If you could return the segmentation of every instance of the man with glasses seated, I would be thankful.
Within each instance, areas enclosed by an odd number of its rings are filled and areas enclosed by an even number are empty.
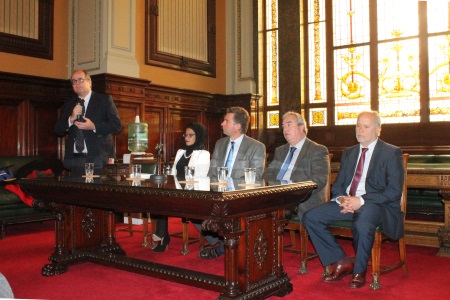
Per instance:
[[[116,158],[112,135],[116,134],[120,131],[122,126],[117,108],[114,103],[112,96],[98,93],[92,91],[92,83],[89,74],[83,70],[75,70],[71,76],[70,82],[75,94],[66,100],[64,104],[63,110],[55,126],[55,133],[61,137],[67,134],[68,138],[65,147],[64,167],[71,171],[71,175],[80,175],[84,174],[84,165],[88,162],[94,163],[95,167],[94,174],[101,174],[104,164],[107,164],[109,158]]]

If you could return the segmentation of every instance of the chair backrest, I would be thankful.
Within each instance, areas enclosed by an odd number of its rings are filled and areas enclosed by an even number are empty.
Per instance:
[[[404,222],[405,220],[406,212],[407,194],[407,166],[408,162],[409,154],[403,154],[402,157],[403,157],[404,169],[404,179],[402,192],[401,203],[401,209],[403,213],[404,211]]]
[[[144,154],[131,154],[130,159],[130,174],[132,171],[132,165],[138,163],[142,165],[141,173],[157,174],[157,161],[156,157],[154,157],[152,153],[146,153]]]

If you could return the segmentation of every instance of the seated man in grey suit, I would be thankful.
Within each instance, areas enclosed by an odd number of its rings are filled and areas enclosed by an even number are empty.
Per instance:
[[[245,135],[249,125],[250,118],[248,113],[243,107],[232,107],[227,109],[223,122],[221,124],[224,134],[228,136],[217,141],[214,150],[208,175],[212,180],[217,180],[217,167],[227,166],[229,170],[228,174],[230,179],[244,179],[244,168],[252,167],[256,168],[256,179],[261,179],[264,170],[266,153],[265,145],[260,142]],[[203,259],[209,259],[216,258],[224,253],[224,242],[216,235],[204,235],[210,246],[204,248],[197,256]],[[201,228],[200,224],[194,223],[199,230]]]
[[[318,185],[317,189],[313,190],[311,197],[306,201],[300,204],[298,211],[299,220],[301,221],[304,212],[325,202],[330,164],[329,163],[328,150],[325,146],[318,144],[307,138],[307,126],[302,116],[298,113],[290,111],[284,114],[282,120],[283,135],[288,143],[276,148],[274,157],[263,175],[264,179],[270,181],[278,180],[295,182],[304,181],[313,181]]]

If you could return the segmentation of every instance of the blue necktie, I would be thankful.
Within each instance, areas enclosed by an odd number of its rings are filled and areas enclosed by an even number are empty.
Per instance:
[[[236,142],[231,142],[231,146],[229,152],[226,162],[225,167],[229,168],[228,169],[228,172],[230,178],[231,170],[232,165],[231,165],[233,157],[234,149],[234,143]]]
[[[285,160],[284,164],[283,164],[281,169],[277,176],[277,180],[282,180],[285,174],[286,173],[291,162],[293,157],[293,155],[296,149],[296,147],[290,147],[290,152],[287,159]]]

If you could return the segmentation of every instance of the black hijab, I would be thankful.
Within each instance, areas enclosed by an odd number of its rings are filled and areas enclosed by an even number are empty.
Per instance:
[[[194,144],[189,146],[185,145],[184,149],[186,150],[186,155],[190,155],[194,150],[203,150],[204,148],[204,144],[206,136],[206,130],[205,126],[199,123],[191,123],[186,126],[186,130],[188,128],[192,129],[195,133],[195,137],[196,139]]]

